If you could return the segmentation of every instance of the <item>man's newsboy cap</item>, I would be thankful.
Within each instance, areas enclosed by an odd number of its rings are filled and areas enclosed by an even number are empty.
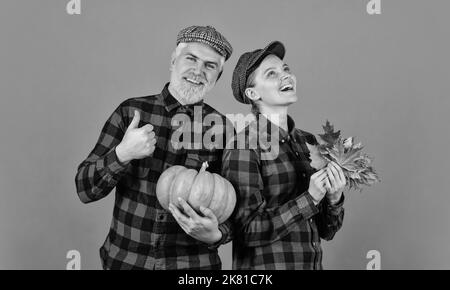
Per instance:
[[[183,43],[194,42],[198,42],[203,43],[208,45],[214,49],[227,60],[228,60],[231,55],[233,50],[231,45],[224,36],[211,26],[191,26],[181,30],[178,34],[176,44]]]

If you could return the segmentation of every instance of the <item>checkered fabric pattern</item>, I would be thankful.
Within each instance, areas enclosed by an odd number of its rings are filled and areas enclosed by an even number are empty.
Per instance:
[[[232,183],[236,190],[238,202],[232,217],[234,225],[233,256],[233,269],[322,269],[322,251],[319,239],[331,240],[342,225],[344,213],[343,203],[344,197],[335,205],[330,205],[325,197],[316,207],[308,191],[310,177],[315,171],[310,165],[309,153],[305,142],[315,145],[316,141],[312,134],[295,128],[293,120],[289,116],[288,121],[289,133],[279,128],[279,156],[272,160],[265,160],[260,157],[264,150],[259,146],[255,149],[225,149],[223,156],[222,175]],[[250,125],[240,133],[251,137],[250,128],[258,128]],[[259,115],[258,127],[263,119],[265,124],[269,124],[265,116]]]
[[[199,170],[204,160],[209,162],[209,171],[220,173],[222,149],[205,150],[201,149],[174,149],[170,141],[172,133],[178,128],[171,127],[171,118],[178,113],[185,113],[192,119],[193,110],[201,109],[203,118],[208,114],[218,114],[225,122],[226,118],[203,102],[195,106],[183,106],[170,94],[166,85],[161,94],[151,96],[129,99],[123,102],[112,114],[107,121],[93,150],[79,166],[75,181],[79,198],[86,204],[106,197],[115,187],[115,202],[110,230],[104,243],[100,250],[100,254],[104,269],[221,269],[221,262],[216,249],[219,245],[229,240],[230,225],[228,221],[218,226],[223,234],[222,240],[211,246],[195,239],[186,234],[176,222],[170,213],[162,208],[156,197],[156,184],[159,177],[164,170],[173,165],[181,165]],[[117,158],[115,151],[134,115],[134,110],[139,110],[141,117],[139,127],[149,123],[153,125],[157,140],[155,151],[151,157],[132,161],[126,165],[121,163]],[[198,138],[192,137],[192,148],[202,148],[202,143],[195,143]],[[204,125],[202,135],[212,127]],[[228,132],[224,125],[223,132]]]
[[[191,26],[181,30],[178,34],[176,44],[178,45],[179,43],[198,42],[206,44],[210,46],[216,50],[219,54],[225,57],[225,60],[228,60],[231,55],[233,51],[231,44],[227,40],[227,39],[214,28],[210,26]]]

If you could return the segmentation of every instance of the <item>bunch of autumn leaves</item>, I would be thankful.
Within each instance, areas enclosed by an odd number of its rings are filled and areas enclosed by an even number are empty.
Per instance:
[[[354,137],[344,138],[340,137],[340,131],[334,132],[334,126],[327,121],[323,127],[325,134],[319,134],[318,143],[317,145],[306,144],[310,152],[311,166],[316,169],[319,170],[327,166],[328,163],[332,161],[336,162],[342,169],[346,178],[347,186],[351,189],[358,189],[362,192],[362,186],[369,186],[381,180],[371,165],[373,159],[362,152],[363,147],[361,143],[355,143]]]

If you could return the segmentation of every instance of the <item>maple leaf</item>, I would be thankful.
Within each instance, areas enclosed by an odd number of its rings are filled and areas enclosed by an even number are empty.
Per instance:
[[[330,145],[331,145],[335,144],[338,140],[340,136],[340,131],[334,132],[334,127],[327,119],[325,126],[322,126],[325,133],[323,134],[319,134],[319,135],[322,140]]]
[[[367,155],[362,153],[363,147],[361,143],[355,143],[354,137],[345,138],[345,139],[340,136],[340,131],[334,132],[334,127],[327,119],[325,126],[323,126],[325,134],[319,134],[321,141],[318,145],[314,145],[306,144],[310,151],[311,167],[319,170],[326,166],[329,162],[334,161],[341,167],[344,173],[347,183],[348,189],[358,189],[362,191],[361,185],[370,186],[376,182],[380,182],[380,178],[371,165],[372,159]]]
[[[348,151],[343,153],[339,156],[338,163],[341,167],[347,168],[349,170],[353,170],[349,168],[357,167],[354,169],[360,167],[358,163],[356,163],[356,160],[359,160],[362,148],[363,147],[359,148],[355,148],[357,149],[352,148],[348,149]]]

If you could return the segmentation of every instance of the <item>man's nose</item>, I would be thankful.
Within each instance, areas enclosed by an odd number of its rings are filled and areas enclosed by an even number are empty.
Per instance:
[[[196,75],[201,75],[203,68],[203,63],[199,61],[198,61],[194,64],[193,71]]]

